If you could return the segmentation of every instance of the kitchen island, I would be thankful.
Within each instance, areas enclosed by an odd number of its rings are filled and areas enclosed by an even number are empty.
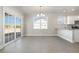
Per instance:
[[[72,29],[66,28],[68,29],[58,29],[57,33],[57,37],[58,36],[72,43],[79,42],[79,29]]]

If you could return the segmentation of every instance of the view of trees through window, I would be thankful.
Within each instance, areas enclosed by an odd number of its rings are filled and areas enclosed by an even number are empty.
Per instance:
[[[48,29],[48,18],[44,16],[45,17],[40,16],[42,17],[38,17],[33,20],[33,29]]]
[[[20,32],[21,30],[21,19],[17,17],[16,20],[16,32]]]
[[[4,30],[5,36],[5,43],[6,43],[15,39],[15,37],[17,38],[21,36],[21,19],[18,17],[14,18],[16,17],[7,13],[5,13],[5,23],[4,21],[5,25],[4,28],[6,29]],[[16,32],[16,36],[15,35]]]
[[[10,15],[7,13],[5,13],[5,33],[15,32],[14,31],[14,30],[15,24],[14,26],[15,23],[14,16]]]

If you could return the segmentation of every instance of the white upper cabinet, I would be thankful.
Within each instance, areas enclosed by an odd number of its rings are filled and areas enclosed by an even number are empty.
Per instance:
[[[75,16],[67,16],[67,24],[74,24]]]
[[[76,23],[74,22],[79,20],[79,16],[59,16],[58,19],[58,24],[74,24]]]
[[[75,20],[73,21],[79,20],[79,16],[75,16]]]
[[[56,23],[61,24],[66,24],[66,17],[64,16],[59,16],[58,18],[58,22]]]
[[[76,23],[74,22],[79,20],[79,16],[67,16],[67,24],[74,24]]]

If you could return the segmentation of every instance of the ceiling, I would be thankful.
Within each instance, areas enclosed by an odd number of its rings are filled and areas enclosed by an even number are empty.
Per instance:
[[[40,13],[38,12],[47,13],[62,14],[68,13],[71,14],[79,14],[79,6],[40,6],[42,7],[38,6],[17,6],[16,8],[25,14]]]

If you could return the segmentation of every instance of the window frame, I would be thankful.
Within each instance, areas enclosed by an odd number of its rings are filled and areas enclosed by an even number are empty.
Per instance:
[[[34,24],[36,20],[40,20],[40,28],[37,28],[39,31],[41,28],[42,30],[45,29],[45,30],[48,29],[48,22],[48,17],[44,16],[38,16],[40,17],[36,16],[38,17],[34,17],[33,22],[33,29],[36,29],[36,28],[34,28]],[[42,22],[41,19],[45,19],[47,21],[46,25],[47,24],[46,26],[47,28],[44,28],[42,29],[42,25],[41,26]]]

